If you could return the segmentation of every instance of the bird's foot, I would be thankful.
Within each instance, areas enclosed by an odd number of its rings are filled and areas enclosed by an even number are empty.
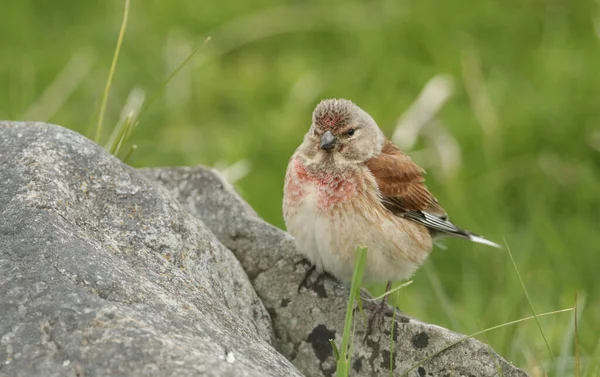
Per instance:
[[[326,272],[319,272],[315,273],[316,269],[316,265],[310,265],[306,272],[304,277],[300,283],[298,287],[298,294],[304,288],[311,291],[315,292],[319,297],[327,297],[327,293],[323,283],[326,278],[337,281],[333,276]],[[297,264],[304,263],[302,262],[298,262]]]
[[[316,279],[311,279],[311,278],[313,274],[316,269],[316,265],[311,265],[307,270],[304,277],[300,283],[298,287],[298,293],[300,292],[302,288],[310,289],[313,288],[316,283],[321,278],[318,275]],[[301,264],[304,260],[300,262]]]
[[[389,306],[386,301],[382,301],[372,312],[369,318],[368,324],[364,339],[366,341],[367,337],[377,330],[380,332],[385,332],[385,325],[386,321],[391,320],[393,312]]]
[[[385,331],[385,325],[386,317],[392,317],[393,313],[393,308],[392,311],[389,305],[388,306],[389,293],[392,287],[392,281],[388,281],[386,285],[385,294],[381,302],[375,310],[373,311],[369,320],[367,330],[365,336],[365,340],[372,333],[376,326],[381,331]]]

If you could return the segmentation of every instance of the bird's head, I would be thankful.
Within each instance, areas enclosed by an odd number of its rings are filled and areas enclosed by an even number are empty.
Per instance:
[[[325,99],[318,104],[313,113],[311,127],[305,136],[301,149],[304,155],[315,162],[322,162],[333,163],[339,166],[351,163],[362,163],[380,153],[385,139],[383,134],[371,116],[349,100],[341,99]]]

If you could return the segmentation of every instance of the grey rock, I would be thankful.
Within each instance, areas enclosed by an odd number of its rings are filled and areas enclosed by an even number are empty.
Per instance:
[[[0,122],[0,376],[301,376],[295,367],[272,347],[273,333],[269,316],[238,260],[198,218],[189,214],[165,188],[109,155],[100,147],[78,134],[60,127],[41,123]]]
[[[141,169],[144,174],[166,186],[185,208],[204,222],[227,248],[233,251],[250,277],[255,289],[272,317],[276,348],[307,376],[332,376],[336,368],[330,338],[340,345],[349,290],[328,278],[310,288],[297,290],[307,268],[294,248],[292,236],[264,222],[256,214],[214,170],[202,167]],[[424,362],[420,361],[466,337],[441,327],[421,322],[398,312],[393,331],[394,346],[393,357],[390,351],[391,318],[386,321],[383,328],[377,328],[365,339],[365,324],[362,319],[357,322],[351,376],[389,376],[391,357],[394,376],[498,376],[500,369],[505,377],[527,376],[525,372],[515,367],[495,353],[490,347],[474,339],[467,339]],[[368,316],[377,308],[377,304],[365,302],[365,311]]]

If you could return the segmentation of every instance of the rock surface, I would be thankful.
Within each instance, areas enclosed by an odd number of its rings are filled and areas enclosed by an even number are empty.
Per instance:
[[[271,346],[272,331],[269,316],[235,256],[222,245],[200,220],[187,213],[163,187],[147,180],[135,170],[125,165],[82,136],[57,126],[35,123],[3,122],[0,128],[0,375],[11,376],[300,376],[299,372]]]
[[[0,376],[192,376],[301,376],[332,376],[336,366],[329,338],[340,344],[348,290],[327,278],[311,290],[297,289],[306,269],[288,234],[263,222],[212,169],[200,168],[132,169],[104,152],[101,148],[80,135],[57,126],[39,123],[0,122]],[[527,376],[480,342],[469,339],[419,365],[420,361],[464,336],[398,314],[394,333],[395,351],[389,354],[389,327],[382,332],[376,331],[363,342],[364,328],[362,321],[357,322],[352,374],[358,376],[388,376],[391,358],[394,376],[496,376],[501,368],[504,377]],[[368,315],[374,305],[366,305]]]
[[[241,262],[271,316],[273,322],[276,348],[308,376],[332,376],[335,369],[335,361],[329,339],[334,339],[340,345],[349,290],[332,280],[325,280],[310,290],[303,289],[298,293],[298,286],[308,268],[294,248],[292,236],[264,222],[256,214],[214,170],[202,167],[190,168],[174,168],[140,169],[145,175],[165,185],[188,211],[201,219],[228,249],[232,250]],[[468,339],[420,365],[420,361],[465,337],[438,326],[424,323],[398,313],[394,327],[393,376],[499,376],[499,367],[505,377],[527,376],[523,371],[513,366],[499,356],[488,346],[474,339]],[[390,376],[390,350],[391,318],[383,332],[376,331],[363,342],[365,327],[362,321],[358,322],[354,347],[353,376]],[[367,316],[377,305],[364,303]]]

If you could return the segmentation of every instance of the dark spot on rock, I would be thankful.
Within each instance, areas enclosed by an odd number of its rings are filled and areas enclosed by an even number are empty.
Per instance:
[[[422,349],[428,346],[429,336],[424,332],[422,332],[417,334],[412,337],[411,341],[414,347],[418,349]]]
[[[102,289],[98,289],[97,292],[98,296],[103,299],[107,300],[110,294],[110,291],[108,290]]]
[[[291,300],[287,299],[282,299],[280,303],[280,306],[283,307],[287,307]]]
[[[271,319],[271,321],[275,321],[277,314],[273,307],[269,307],[267,308],[266,308],[268,313]]]
[[[425,367],[419,366],[418,370],[417,370],[420,377],[424,377],[426,376],[426,372],[424,368]]]
[[[369,337],[365,339],[367,347],[371,349],[371,356],[369,359],[369,364],[370,364],[372,368],[374,365],[374,361],[378,356],[380,352],[380,346],[378,342],[374,341]]]
[[[314,328],[312,332],[308,335],[307,340],[312,346],[316,356],[323,363],[328,357],[332,356],[333,352],[332,346],[329,341],[331,339],[335,339],[335,331],[329,330],[324,324],[320,324]]]
[[[392,337],[394,342],[396,343],[398,339],[399,333],[399,326],[395,323],[393,327],[393,333]]]
[[[353,370],[357,373],[361,373],[360,372],[362,368],[362,364],[364,357],[360,356],[361,357],[356,358],[352,366]]]
[[[408,323],[410,322],[410,318],[402,315],[397,315],[397,320],[401,323]]]
[[[328,297],[324,286],[322,282],[318,282],[318,283],[314,285],[314,292],[318,294],[316,295],[320,298],[326,298]]]
[[[299,347],[300,346],[300,342],[296,342],[298,343],[293,343],[293,348],[289,358],[290,361],[294,361],[297,356]]]
[[[387,350],[383,350],[381,353],[382,358],[381,367],[381,368],[385,368],[386,370],[390,370],[390,359],[391,355],[389,351]],[[393,370],[392,368],[393,371],[396,367],[395,362],[392,366]]]

